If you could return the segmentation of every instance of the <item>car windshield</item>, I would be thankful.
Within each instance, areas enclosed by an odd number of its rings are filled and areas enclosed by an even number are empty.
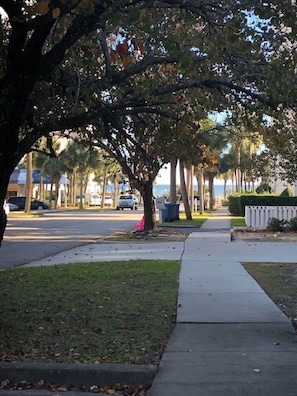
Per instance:
[[[132,196],[121,196],[120,199],[132,199]]]

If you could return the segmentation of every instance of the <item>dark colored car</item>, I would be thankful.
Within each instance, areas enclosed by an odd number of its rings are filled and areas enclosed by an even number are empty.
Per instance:
[[[26,197],[20,196],[12,196],[7,199],[7,203],[11,203],[17,205],[19,209],[20,210],[24,210],[25,207]],[[50,207],[47,203],[31,198],[31,205],[30,209],[33,210],[41,210],[50,209]]]

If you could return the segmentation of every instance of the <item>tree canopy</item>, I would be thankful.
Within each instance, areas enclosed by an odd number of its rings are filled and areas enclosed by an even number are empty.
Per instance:
[[[279,1],[250,0],[244,1],[161,0],[157,1],[123,0],[0,0],[1,19],[0,66],[0,206],[1,210],[11,172],[24,154],[30,151],[32,146],[40,137],[90,124],[99,119],[104,125],[105,130],[118,128],[118,120],[130,115],[147,114],[181,117],[187,110],[187,103],[195,100],[199,109],[199,118],[211,110],[232,109],[233,104],[240,102],[245,106],[263,113],[262,105],[277,117],[285,108],[296,109],[296,75],[295,71],[296,55],[296,5],[291,0]],[[1,229],[4,223],[4,212],[2,212]]]

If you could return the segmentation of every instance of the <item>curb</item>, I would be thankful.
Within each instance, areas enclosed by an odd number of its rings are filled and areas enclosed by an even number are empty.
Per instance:
[[[137,385],[152,384],[157,371],[157,366],[153,365],[147,365],[103,364],[71,364],[39,363],[6,363],[0,362],[0,382],[7,379],[12,383],[19,383],[24,380],[31,383],[36,383],[42,379],[47,383],[62,384],[66,386],[82,386],[89,387],[93,385],[104,386],[109,385],[111,386],[118,383],[123,384],[133,384]]]

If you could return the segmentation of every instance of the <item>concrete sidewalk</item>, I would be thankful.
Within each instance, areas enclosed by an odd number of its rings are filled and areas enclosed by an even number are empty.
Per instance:
[[[79,261],[94,261],[141,258],[172,259],[183,259],[179,280],[177,323],[161,361],[157,374],[154,378],[150,396],[227,396],[231,395],[268,396],[297,395],[297,336],[289,320],[278,308],[244,269],[240,262],[297,262],[297,244],[292,242],[231,242],[230,233],[230,220],[226,208],[221,208],[196,232],[191,233],[185,242],[129,243],[100,243],[78,248],[38,261],[32,262],[26,266],[49,265]],[[23,394],[42,396],[51,392],[38,390]],[[56,393],[71,396],[86,395],[89,393],[71,392]],[[0,391],[0,396],[20,394]],[[153,368],[144,374],[154,376]],[[63,379],[63,370],[59,376]]]
[[[231,242],[229,233],[230,225],[226,210],[222,208],[209,220],[203,226],[200,232],[193,233],[187,239],[183,256],[179,284],[177,324],[163,356],[149,396],[198,396],[236,395],[263,396],[297,395],[297,336],[291,323],[253,279],[244,269],[240,262],[278,261],[297,262],[297,247],[295,243],[289,242],[263,243]]]

